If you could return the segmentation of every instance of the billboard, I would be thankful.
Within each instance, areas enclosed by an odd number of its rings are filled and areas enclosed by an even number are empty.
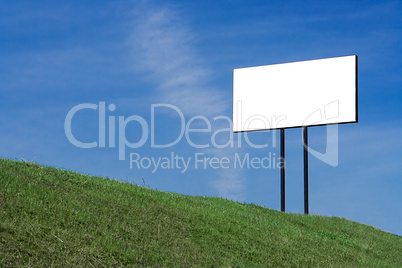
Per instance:
[[[357,55],[305,61],[235,69],[233,73],[233,132],[239,132],[276,129],[346,123],[353,123],[358,121],[357,104]]]

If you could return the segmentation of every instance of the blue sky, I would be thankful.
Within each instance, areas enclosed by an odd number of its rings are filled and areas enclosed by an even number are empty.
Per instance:
[[[231,127],[225,119],[213,120],[218,116],[232,117],[232,91],[233,69],[237,68],[357,54],[359,58],[359,123],[339,125],[339,165],[333,168],[310,155],[310,213],[344,217],[402,236],[402,170],[402,126],[402,53],[402,3],[398,1],[309,1],[305,2],[259,1],[43,1],[39,3],[24,1],[3,3],[0,12],[0,156],[13,159],[22,159],[94,175],[105,176],[142,185],[144,180],[151,188],[193,195],[219,196],[243,202],[258,204],[280,210],[279,183],[279,168],[197,168],[191,161],[188,170],[172,169],[130,168],[129,153],[136,154],[141,158],[170,157],[171,153],[193,161],[196,154],[234,161],[235,154],[261,158],[271,156],[274,160],[279,154],[279,131],[249,133],[248,137],[255,144],[269,143],[269,147],[260,149],[247,145],[244,135],[223,131],[213,137],[220,144],[243,141],[241,146],[218,148],[211,144],[212,132]],[[88,103],[99,106],[103,101],[106,108],[106,120],[113,116],[118,126],[119,118],[142,117],[150,129],[152,104],[170,104],[180,109],[187,124],[195,116],[204,116],[212,123],[211,132],[189,134],[195,144],[209,144],[209,148],[195,148],[184,138],[170,148],[152,148],[150,136],[140,148],[126,148],[126,160],[119,160],[119,148],[110,146],[107,120],[105,148],[79,149],[67,139],[64,125],[67,114],[76,105]],[[303,173],[301,129],[288,129],[286,133],[286,208],[288,212],[303,213]],[[168,107],[157,107],[154,116],[155,142],[161,144],[172,142],[180,135],[180,119],[176,111]],[[98,141],[98,111],[86,109],[76,113],[72,121],[72,131],[77,140],[84,142]],[[309,131],[309,145],[317,151],[325,151],[326,127],[311,127]],[[125,137],[132,143],[141,139],[141,124],[133,121],[126,125]],[[191,128],[205,128],[205,122],[198,118],[191,123]],[[112,103],[116,110],[107,110]],[[116,129],[116,139],[122,134]]]

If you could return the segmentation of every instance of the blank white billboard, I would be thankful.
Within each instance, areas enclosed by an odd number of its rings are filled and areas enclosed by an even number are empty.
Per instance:
[[[233,131],[238,132],[275,129],[358,122],[357,105],[357,55],[305,61],[253,67],[234,69],[233,78]]]

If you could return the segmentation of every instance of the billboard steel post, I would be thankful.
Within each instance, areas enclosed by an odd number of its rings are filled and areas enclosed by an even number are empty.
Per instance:
[[[281,211],[284,212],[285,210],[285,129],[280,129],[280,144],[281,164]]]
[[[305,214],[309,214],[309,206],[308,187],[308,127],[306,126],[304,127],[303,128],[303,147],[304,171],[304,212]]]

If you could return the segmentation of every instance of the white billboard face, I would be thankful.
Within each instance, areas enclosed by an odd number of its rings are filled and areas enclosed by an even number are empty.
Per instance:
[[[297,62],[246,68],[234,69],[233,86],[233,131],[238,132],[286,128],[357,122],[357,55],[341,57]]]

